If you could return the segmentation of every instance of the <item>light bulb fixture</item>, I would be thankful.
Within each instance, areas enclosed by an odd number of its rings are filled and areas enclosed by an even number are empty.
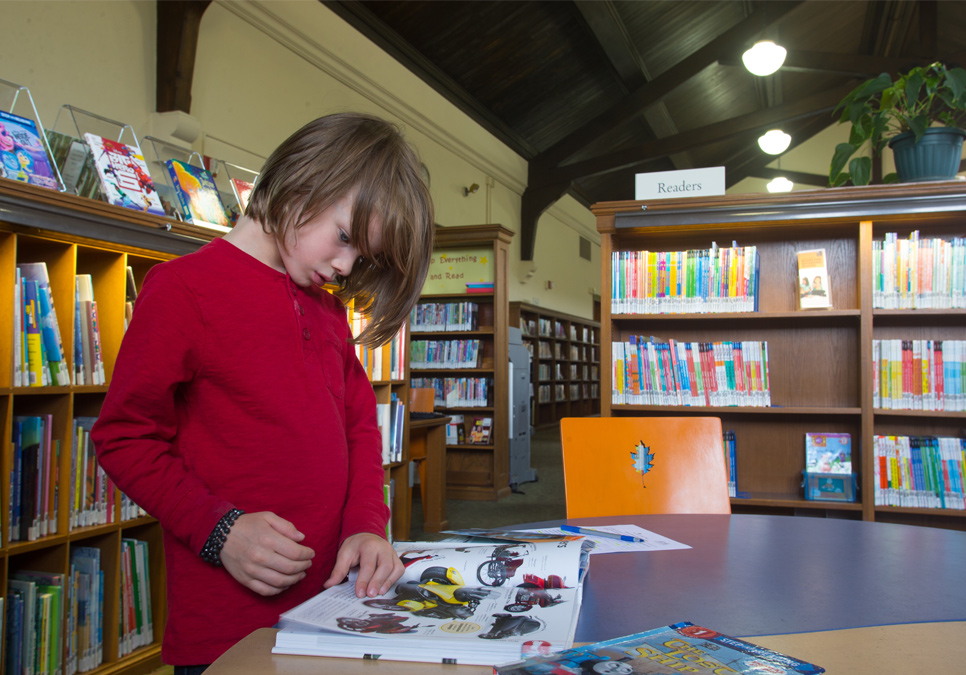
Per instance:
[[[787,53],[786,49],[770,41],[760,41],[742,55],[742,60],[746,68],[752,73],[758,76],[764,76],[769,75],[777,71],[783,63]]]
[[[787,192],[792,190],[794,183],[783,176],[779,176],[767,183],[767,188],[769,193],[783,192]]]
[[[791,136],[779,129],[772,129],[758,139],[758,143],[762,150],[767,153],[773,155],[778,155],[784,152],[790,144]]]
[[[468,196],[478,191],[480,187],[478,183],[474,183],[469,186],[463,188],[463,193],[464,197]]]

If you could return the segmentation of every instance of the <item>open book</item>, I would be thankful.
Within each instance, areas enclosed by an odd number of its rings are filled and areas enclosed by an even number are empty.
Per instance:
[[[354,579],[325,591],[282,615],[273,653],[486,665],[493,665],[520,659],[533,649],[545,653],[571,647],[575,632],[588,556],[582,554],[582,539],[566,538],[555,541],[521,542],[397,542],[394,546],[407,570],[390,592],[377,598],[358,599],[354,592]]]

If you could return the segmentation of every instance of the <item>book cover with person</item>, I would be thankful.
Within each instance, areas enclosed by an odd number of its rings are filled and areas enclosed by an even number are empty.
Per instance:
[[[829,280],[825,249],[815,249],[797,252],[798,270],[799,304],[800,309],[832,308]]]
[[[136,210],[164,216],[164,210],[144,158],[135,147],[90,133],[85,133],[85,138],[91,150],[99,179],[102,194],[109,203]]]
[[[529,675],[614,673],[619,674],[644,673],[654,674],[692,672],[750,674],[761,675],[808,675],[824,673],[825,668],[686,621],[627,636],[577,647],[552,654],[532,656],[524,660],[494,668],[495,675]]]
[[[53,170],[34,121],[17,115],[0,110],[0,177],[16,180],[51,189],[59,190],[61,186]]]
[[[813,473],[833,473],[848,474],[852,473],[851,452],[851,436],[847,433],[818,433],[810,432],[805,434],[806,458],[805,471]]]
[[[185,220],[194,224],[225,232],[229,231],[231,222],[224,206],[213,178],[207,170],[176,159],[169,159],[165,163]]]
[[[491,665],[521,658],[528,644],[545,644],[547,649],[565,649],[572,644],[581,601],[583,576],[587,565],[583,538],[552,541],[520,542],[397,542],[394,547],[405,567],[404,575],[387,595],[374,598],[357,598],[353,580],[328,589],[282,615],[273,653],[278,653],[445,663]]]

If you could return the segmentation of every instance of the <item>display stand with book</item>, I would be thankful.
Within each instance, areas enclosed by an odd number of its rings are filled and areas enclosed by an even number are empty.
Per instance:
[[[148,149],[148,163],[159,177],[159,188],[173,213],[168,213],[182,220],[223,233],[228,231],[233,222],[230,218],[210,172],[205,168],[202,156],[198,153],[151,136],[145,136],[145,144]]]
[[[57,152],[57,161],[61,161],[75,190],[88,189],[87,185],[79,182],[93,173],[97,177],[100,197],[109,204],[157,215],[165,215],[155,184],[145,160],[138,137],[131,125],[65,104],[60,110],[54,127],[57,135],[52,134]],[[84,156],[83,150],[74,144],[75,140],[84,141],[90,157]],[[88,161],[94,170],[85,169]]]
[[[63,191],[65,187],[57,164],[50,161],[53,154],[44,128],[29,90],[25,87],[0,79],[0,177],[16,180],[56,190]]]
[[[583,552],[583,537],[557,537],[542,541],[494,541],[468,537],[458,542],[396,542],[395,548],[406,568],[403,576],[387,595],[376,598],[356,598],[353,579],[327,590],[282,615],[274,652],[279,653],[444,663],[493,665],[520,658],[527,648],[557,650],[571,646],[582,598],[582,583],[589,559]]]
[[[613,300],[602,307],[602,415],[716,415],[735,436],[738,497],[732,499],[732,511],[791,515],[824,511],[836,517],[966,529],[966,510],[936,505],[958,503],[942,496],[957,489],[946,473],[926,507],[880,495],[896,495],[873,450],[876,436],[951,438],[961,436],[963,409],[939,404],[944,375],[955,370],[936,366],[962,342],[966,323],[966,276],[962,275],[964,226],[966,187],[960,180],[805,191],[778,195],[737,194],[714,197],[604,203],[592,206],[601,235],[602,295]],[[752,311],[697,312],[647,314],[614,295],[618,268],[631,251],[709,251],[723,240],[754,248],[757,258],[753,284],[737,282],[739,274],[730,263],[741,257],[719,258],[717,296],[725,287],[739,294],[757,289]],[[674,356],[661,345],[712,345],[710,356],[729,396],[687,401],[670,409],[660,400],[626,398],[621,379],[635,376],[619,366],[619,349],[633,337]],[[820,499],[807,499],[801,487],[805,462],[803,440],[806,433],[848,434],[852,440],[852,471],[856,477],[855,501],[829,501],[830,490]],[[663,381],[692,383],[689,360],[670,360]],[[745,385],[766,382],[765,397],[743,395],[741,374]],[[753,347],[754,359],[737,361],[734,345]],[[847,494],[848,476],[830,483]],[[730,346],[730,358],[720,358],[724,346]],[[760,375],[750,369],[757,363],[765,369]],[[823,310],[801,309],[821,303]],[[803,297],[805,275],[810,293]]]
[[[240,215],[244,213],[247,207],[251,192],[258,176],[258,172],[221,159],[209,158],[210,171],[221,196],[222,200],[229,212],[230,220],[234,223]]]

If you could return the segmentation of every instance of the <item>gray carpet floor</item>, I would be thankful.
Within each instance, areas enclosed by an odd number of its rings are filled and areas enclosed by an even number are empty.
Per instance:
[[[516,485],[518,491],[499,501],[447,500],[446,509],[450,529],[478,527],[486,528],[547,520],[564,519],[566,513],[559,425],[535,431],[531,436],[530,451],[530,466],[536,470],[537,481]],[[422,508],[417,487],[414,492],[411,534],[411,541],[438,540],[442,535],[422,532]]]

